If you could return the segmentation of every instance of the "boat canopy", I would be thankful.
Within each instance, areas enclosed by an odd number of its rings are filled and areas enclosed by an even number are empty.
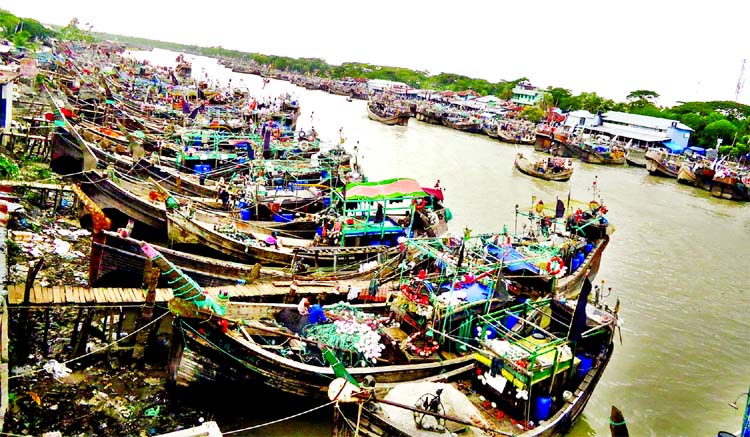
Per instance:
[[[663,146],[669,149],[671,153],[680,154],[685,150],[685,147],[679,144],[678,144],[671,140],[663,142]]]
[[[700,156],[705,156],[706,154],[706,149],[700,147],[694,146],[690,146],[686,148],[695,154],[702,155]]]
[[[389,200],[426,197],[428,195],[416,180],[407,178],[396,178],[375,182],[360,182],[347,184],[345,190],[345,197],[347,201],[368,201]],[[343,197],[343,188],[337,191]]]

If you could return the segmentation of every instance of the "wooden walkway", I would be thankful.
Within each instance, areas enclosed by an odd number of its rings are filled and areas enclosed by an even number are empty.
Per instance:
[[[138,305],[145,302],[146,291],[139,288],[95,288],[73,287],[47,287],[35,286],[31,291],[29,305],[47,306],[52,305],[75,305],[108,306]],[[202,288],[210,295],[215,296],[221,290],[229,291],[230,298],[248,298],[268,296],[281,296],[287,294],[290,288],[291,281],[274,281],[272,282],[261,282],[244,285]],[[340,295],[345,297],[350,285],[365,291],[369,285],[368,281],[322,282],[299,282],[297,291],[297,295],[314,295],[324,292],[331,294],[336,294],[336,287],[339,287]],[[23,305],[25,284],[8,284],[8,305],[13,306]],[[156,293],[156,303],[165,303],[173,297],[171,289],[157,288]]]

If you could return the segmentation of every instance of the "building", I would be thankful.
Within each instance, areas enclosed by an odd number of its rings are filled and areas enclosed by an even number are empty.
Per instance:
[[[511,99],[512,102],[517,105],[535,105],[543,99],[543,92],[538,88],[525,81],[524,81],[517,84],[512,90],[513,95]]]
[[[580,110],[568,113],[564,124],[568,130],[581,129],[588,133],[603,134],[621,141],[627,142],[634,146],[642,148],[661,146],[669,148],[673,153],[680,153],[688,147],[689,140],[693,129],[679,121],[668,119],[614,111],[610,111],[603,114],[592,114],[587,111]]]
[[[0,129],[9,129],[11,125],[14,87],[14,80],[21,74],[15,71],[4,69],[0,69]]]
[[[367,82],[368,89],[371,93],[374,92],[387,92],[404,93],[410,88],[406,83],[379,79],[372,79]]]

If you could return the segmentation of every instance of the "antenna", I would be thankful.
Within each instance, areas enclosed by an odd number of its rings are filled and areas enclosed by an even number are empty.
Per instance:
[[[743,59],[742,62],[740,73],[736,86],[735,95],[735,102],[738,102],[740,94],[744,85],[744,75],[745,71],[746,59]]]

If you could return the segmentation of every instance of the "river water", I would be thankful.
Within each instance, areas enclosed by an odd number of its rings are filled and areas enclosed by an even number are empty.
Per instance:
[[[746,204],[712,198],[708,192],[677,184],[675,180],[652,177],[643,168],[594,166],[576,161],[574,175],[568,183],[543,181],[520,174],[512,165],[516,151],[533,152],[531,146],[516,146],[411,119],[407,127],[389,126],[367,119],[364,101],[347,102],[344,97],[297,87],[287,82],[272,80],[263,88],[261,77],[234,73],[209,58],[188,56],[193,62],[193,77],[207,76],[220,83],[249,88],[256,96],[273,96],[288,92],[298,97],[302,107],[298,128],[314,127],[323,139],[337,141],[342,127],[348,151],[358,143],[361,163],[370,180],[409,176],[430,187],[439,179],[454,217],[449,229],[458,236],[467,225],[475,232],[489,232],[514,227],[514,206],[529,207],[533,194],[550,204],[556,197],[589,200],[594,178],[609,209],[608,218],[617,228],[604,255],[597,279],[613,289],[608,301],[621,300],[622,340],[586,409],[570,436],[609,435],[609,409],[616,404],[626,416],[631,436],[712,436],[720,429],[735,432],[741,427],[741,413],[727,405],[746,390],[750,381],[750,324],[746,313],[750,303],[746,272],[750,266],[750,208]],[[302,411],[307,407],[286,399],[255,410],[260,392],[247,401],[241,415],[217,421],[224,431],[260,424]],[[331,414],[328,408],[284,422],[233,435],[328,435]],[[177,53],[158,50],[134,53],[134,57],[173,67]]]

